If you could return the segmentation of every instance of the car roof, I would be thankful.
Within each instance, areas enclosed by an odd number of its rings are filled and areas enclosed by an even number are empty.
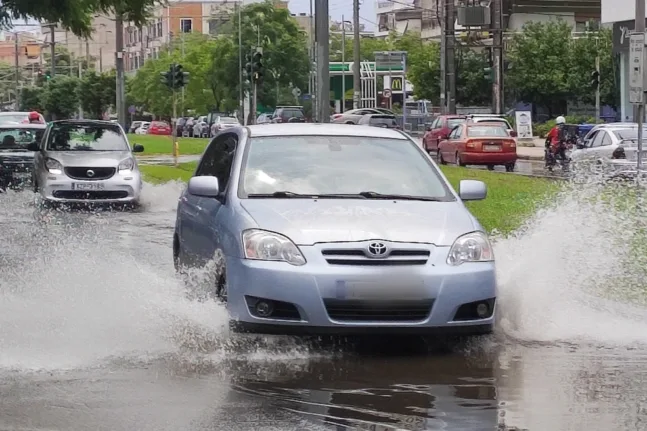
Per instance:
[[[494,116],[486,116],[488,117],[483,116],[479,116],[477,117],[468,117],[469,120],[473,122],[485,122],[489,121],[496,122],[503,122],[501,121],[507,122],[506,118]]]
[[[481,121],[469,122],[465,124],[469,127],[475,126],[479,127],[486,126],[492,126],[501,127],[501,122],[499,121],[485,120]]]
[[[53,121],[49,124],[85,124],[92,125],[90,124],[108,125],[112,125],[116,124],[112,121],[105,120],[83,119],[66,119],[64,120],[59,120]]]
[[[0,120],[0,128],[9,127],[13,128],[34,129],[44,129],[46,128],[46,124],[33,123],[26,123],[8,122],[4,122]]]
[[[314,136],[318,135],[325,136],[351,136],[362,137],[387,138],[409,140],[404,134],[394,130],[375,127],[324,123],[294,123],[290,124],[278,124],[256,125],[246,126],[251,136],[261,137],[282,136],[301,136],[305,135]]]

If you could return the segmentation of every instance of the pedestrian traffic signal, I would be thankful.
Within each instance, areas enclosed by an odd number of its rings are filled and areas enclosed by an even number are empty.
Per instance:
[[[600,81],[600,75],[598,71],[593,71],[591,74],[591,78],[590,85],[592,88],[596,90],[599,89]]]
[[[485,67],[483,70],[484,74],[484,78],[488,80],[490,82],[494,82],[494,72],[493,68],[489,67]]]
[[[262,52],[261,52],[256,51],[253,55],[253,75],[254,81],[259,81],[262,79],[263,75],[263,66],[262,62],[263,56]]]

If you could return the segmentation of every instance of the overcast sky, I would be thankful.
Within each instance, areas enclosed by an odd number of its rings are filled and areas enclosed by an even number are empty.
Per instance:
[[[329,0],[329,12],[332,19],[336,21],[340,21],[343,14],[345,20],[352,20],[353,12],[353,0]],[[360,23],[365,25],[366,29],[373,29],[375,26],[374,22],[376,19],[374,5],[375,7],[375,0],[360,0]],[[292,13],[309,13],[310,9],[310,0],[289,0],[289,7]]]

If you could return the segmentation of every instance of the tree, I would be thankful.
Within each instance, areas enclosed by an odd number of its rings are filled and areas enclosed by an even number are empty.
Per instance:
[[[103,114],[107,111],[109,107],[115,105],[116,101],[116,77],[114,73],[110,74],[105,73],[100,75],[92,71],[85,74],[78,84],[77,90],[78,94],[78,99],[87,117],[93,117],[99,119],[103,118]]]
[[[419,99],[429,100],[436,105],[440,103],[440,48],[438,43],[431,42],[423,45],[413,58],[409,58],[408,73],[408,79],[413,84],[415,96]]]
[[[456,96],[457,102],[464,106],[480,106],[489,105],[492,99],[492,84],[484,77],[484,69],[489,66],[487,60],[484,54],[476,52],[466,47],[460,47],[457,51],[457,65]]]
[[[234,32],[232,36],[235,51],[228,56],[228,64],[223,63],[216,66],[228,71],[235,66],[237,72],[238,54],[238,40],[237,35],[239,26],[242,26],[242,49],[243,55],[250,53],[260,44],[263,50],[263,61],[265,72],[258,90],[258,102],[264,105],[273,107],[276,103],[276,87],[293,87],[306,88],[309,71],[309,59],[307,49],[306,37],[287,9],[277,8],[269,2],[250,4],[241,10],[242,23],[235,16],[234,21]],[[238,86],[232,86],[234,94],[238,92]],[[239,74],[229,75],[229,81]]]
[[[565,22],[560,20],[544,22],[531,22],[524,25],[522,32],[514,35],[506,55],[511,64],[511,69],[506,74],[506,85],[515,89],[517,97],[525,102],[534,103],[547,108],[550,116],[554,110],[564,111],[566,101],[572,94],[572,86],[570,81],[572,60],[571,43],[571,26]]]
[[[596,55],[600,59],[600,81],[601,105],[619,106],[619,92],[617,82],[617,74],[618,66],[616,58],[612,51],[612,32],[606,28],[602,30],[588,33],[581,37],[573,40],[571,46],[572,53],[570,57],[570,72],[569,82],[572,92],[579,101],[589,104],[595,104],[595,91],[591,86],[591,74],[596,70],[595,65]]]
[[[79,84],[79,79],[67,76],[56,76],[50,80],[48,85],[44,88],[42,104],[47,113],[51,115],[53,119],[67,118],[72,117],[78,108],[77,88]]]
[[[115,13],[121,15],[126,22],[132,22],[136,25],[145,25],[148,18],[149,8],[155,4],[157,0],[42,0],[36,1],[14,0],[3,0],[0,4],[0,27],[11,28],[13,20],[34,18],[40,21],[50,23],[59,23],[64,28],[79,36],[86,37],[92,37],[92,19],[95,14],[106,14]]]
[[[78,77],[79,62],[82,70],[87,70],[94,67],[94,62],[90,62],[90,65],[85,58],[76,58],[72,55],[70,53],[66,47],[58,44],[55,48],[55,75],[62,75]],[[43,52],[43,58],[47,68],[43,72],[51,70],[51,54],[48,52]]]
[[[43,92],[42,88],[38,87],[26,87],[21,90],[20,103],[20,111],[37,111],[42,113],[46,111],[43,106],[43,98],[42,96]]]

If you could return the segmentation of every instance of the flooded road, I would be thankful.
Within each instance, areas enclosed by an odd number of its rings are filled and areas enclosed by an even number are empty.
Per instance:
[[[224,312],[217,303],[188,301],[172,268],[170,242],[180,184],[145,187],[145,206],[135,213],[66,213],[37,211],[31,192],[0,194],[0,398],[0,430],[287,430],[562,430],[644,430],[647,424],[647,313],[642,307],[599,298],[588,289],[597,282],[607,288],[623,254],[620,247],[612,253],[598,244],[621,244],[628,221],[575,200],[539,216],[523,237],[499,240],[495,247],[500,273],[501,325],[492,337],[455,346],[449,352],[399,339],[370,340],[357,344],[311,345],[286,337],[243,336],[228,334]]]

